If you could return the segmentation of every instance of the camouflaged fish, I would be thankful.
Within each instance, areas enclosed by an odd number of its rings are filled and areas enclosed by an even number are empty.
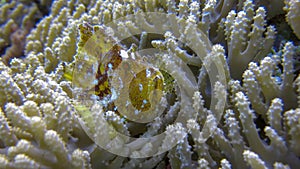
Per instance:
[[[118,113],[118,110],[114,103],[114,99],[112,99],[113,91],[111,84],[112,75],[108,72],[117,69],[124,59],[122,52],[126,51],[118,44],[116,44],[113,38],[106,35],[102,27],[98,26],[92,26],[84,22],[83,24],[79,25],[80,39],[78,46],[78,52],[75,58],[76,62],[83,60],[91,65],[98,61],[98,66],[96,71],[93,71],[89,68],[80,70],[80,74],[76,75],[76,79],[84,79],[85,76],[82,72],[86,71],[86,74],[94,72],[95,79],[94,86],[89,85],[89,92],[93,92],[93,94],[97,96],[100,101],[105,99],[106,103],[104,107],[106,111],[110,110]],[[170,92],[170,88],[174,93],[174,79],[167,73],[154,68],[147,68],[135,74],[129,85],[129,99],[134,108],[142,112],[149,110],[151,106],[151,104],[149,96],[152,91],[156,89]],[[68,80],[72,81],[74,75],[69,67],[65,72],[64,77]],[[83,83],[90,83],[84,80],[77,83],[87,88]],[[85,59],[87,55],[92,57]]]

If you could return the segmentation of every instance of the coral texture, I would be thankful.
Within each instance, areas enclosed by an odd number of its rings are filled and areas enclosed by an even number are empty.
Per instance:
[[[297,168],[300,164],[300,79],[299,68],[300,40],[299,1],[295,0],[258,1],[246,0],[202,0],[198,1],[186,0],[70,0],[40,1],[30,2],[18,0],[9,2],[0,1],[0,36],[0,168],[125,168],[170,168],[174,169],[205,168],[274,168],[278,169]],[[289,34],[298,38],[288,39],[278,38],[276,26],[269,24],[273,17],[284,17],[293,30]],[[280,45],[279,49],[274,47],[274,42]]]
[[[296,0],[286,0],[285,2],[286,6],[285,8],[287,12],[286,19],[287,21],[291,26],[294,32],[299,39],[300,37],[300,30],[299,32],[300,26],[299,24],[300,20],[300,14],[299,10],[300,6],[300,2]]]

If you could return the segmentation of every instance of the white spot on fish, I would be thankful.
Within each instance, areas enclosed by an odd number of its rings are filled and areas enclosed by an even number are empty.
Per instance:
[[[124,50],[120,50],[120,54],[122,58],[126,59],[129,58],[129,57],[126,51]]]
[[[111,70],[113,66],[111,63],[108,63],[108,66]]]
[[[146,104],[147,102],[148,101],[144,99],[143,102],[143,104]]]
[[[135,110],[134,114],[135,112],[135,115],[137,115],[141,112],[139,110]]]
[[[141,84],[139,84],[139,90],[142,91],[143,89],[143,85]]]
[[[148,69],[146,69],[146,76],[148,79],[151,75],[151,71]]]

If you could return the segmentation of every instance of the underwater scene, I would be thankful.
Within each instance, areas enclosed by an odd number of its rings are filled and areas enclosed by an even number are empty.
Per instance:
[[[0,0],[0,169],[210,169],[296,169],[300,167],[300,0],[90,0]]]

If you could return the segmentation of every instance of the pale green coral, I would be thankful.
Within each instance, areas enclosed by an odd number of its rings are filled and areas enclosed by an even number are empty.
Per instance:
[[[88,167],[89,158],[82,159],[76,156],[85,156],[86,153],[81,150],[67,150],[66,144],[70,138],[69,135],[74,125],[73,122],[73,106],[70,102],[66,94],[57,83],[50,75],[45,73],[43,67],[37,67],[32,67],[20,72],[14,71],[7,67],[6,70],[1,70],[1,75],[3,78],[9,74],[13,77],[12,81],[9,83],[16,85],[22,84],[22,88],[19,88],[20,92],[12,92],[16,94],[0,94],[9,96],[1,104],[4,109],[4,113],[1,113],[1,139],[5,144],[6,146],[11,145],[11,147],[7,147],[6,150],[7,157],[2,157],[9,161],[7,164],[8,168],[29,165],[34,168],[38,166],[41,167],[51,166],[55,168],[64,164],[68,169],[70,166],[81,168],[83,164]],[[13,63],[17,63],[17,59],[15,59]],[[32,59],[30,63],[35,63]],[[22,98],[22,94],[24,100],[19,100]],[[2,90],[7,92],[8,90]],[[73,158],[77,160],[72,160]]]
[[[297,37],[300,38],[300,20],[300,2],[297,0],[285,0],[285,5],[286,3],[285,10],[287,11],[286,18],[287,22],[289,23]]]
[[[33,2],[29,3],[16,1],[11,2],[2,4],[0,13],[1,17],[0,22],[1,25],[0,30],[0,52],[5,53],[2,57],[3,63],[8,64],[12,58],[17,57],[21,57],[24,52],[25,42],[26,36],[27,36],[37,20],[42,17],[37,5]]]

